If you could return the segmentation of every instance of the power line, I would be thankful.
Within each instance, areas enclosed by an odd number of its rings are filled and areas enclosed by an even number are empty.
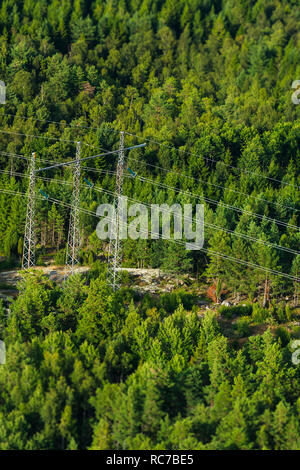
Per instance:
[[[165,187],[165,186],[169,188],[170,189],[174,189],[183,192],[183,191],[178,188],[172,187],[167,185],[163,185],[159,183],[156,183],[151,180],[144,178],[140,177],[136,177],[142,180],[146,180],[154,184]],[[265,217],[266,219],[273,220],[282,225],[291,226],[288,224],[286,224],[282,222],[275,219],[271,219],[265,216],[261,216],[258,214],[252,214],[261,218]],[[233,207],[232,209],[241,211],[245,212],[244,210],[237,208]],[[180,173],[176,173],[182,176],[186,176],[186,177],[194,179],[195,178],[190,177],[187,175],[181,175]],[[160,167],[156,167],[165,171],[169,171]],[[92,170],[92,168],[86,167],[87,170]],[[24,158],[23,157],[23,156],[18,155],[18,157]],[[201,196],[195,196],[197,195],[193,196],[196,197],[201,198]],[[299,227],[292,226],[290,227],[297,228]],[[86,157],[89,158],[94,158],[95,156],[91,157]],[[223,205],[225,204],[223,203],[217,203]],[[193,192],[188,194],[193,195]],[[154,165],[150,165],[154,167],[156,166]],[[209,200],[210,203],[213,200]],[[205,200],[204,196],[202,198]],[[100,171],[102,170],[98,170],[96,171]],[[226,188],[224,189],[228,189],[230,188]],[[16,154],[13,155],[17,156]],[[58,167],[60,164],[57,165]],[[63,164],[61,164],[61,165],[65,165]],[[69,162],[72,163],[74,162]],[[52,167],[47,167],[50,168]],[[268,202],[270,201],[265,201]]]
[[[187,178],[197,182],[202,182],[208,185],[234,192],[241,195],[252,198],[256,200],[265,202],[272,205],[285,208],[288,209],[299,212],[299,210],[293,207],[278,203],[266,200],[266,199],[251,195],[240,191],[235,189],[226,187],[226,186],[213,183],[211,183],[202,179],[196,178],[193,177],[173,170],[168,170],[156,165],[146,163],[147,166],[150,166],[166,172],[175,174],[179,176]],[[134,161],[138,161],[137,159],[133,158]]]
[[[209,198],[203,196],[197,195],[193,193],[179,189],[179,188],[168,185],[161,183],[155,182],[147,178],[143,177],[136,176],[135,178],[166,189],[174,190],[180,193],[191,196],[195,198],[201,199],[208,203],[212,203],[212,204],[221,206],[237,212],[244,213],[251,216],[258,218],[262,220],[264,219],[277,224],[280,225],[297,230],[300,228],[291,224],[286,223],[277,219],[271,218],[267,216],[263,216],[259,214],[251,212],[241,208],[229,205],[225,203]]]
[[[215,255],[220,257],[237,263],[255,268],[262,270],[271,274],[277,275],[291,279],[295,281],[300,281],[300,278],[278,271],[250,262],[243,260],[221,253],[208,249],[202,248],[204,247],[199,246],[198,249],[210,255]],[[98,217],[96,212],[91,211],[84,209],[79,209],[88,215],[94,216]],[[149,234],[158,235],[158,237],[162,239],[159,233],[146,231],[140,229],[140,233],[141,232]],[[186,245],[186,243],[179,240],[170,239],[169,241],[177,243],[181,245]],[[123,226],[128,226],[130,225],[123,222]],[[107,218],[105,219],[114,222],[113,219]],[[71,206],[69,205],[64,203],[64,205]]]
[[[298,230],[299,227],[284,222],[278,219],[272,218],[248,211],[244,209],[238,208],[240,207],[231,206],[225,203],[215,200],[211,198],[207,198],[203,196],[197,195],[194,193],[184,191],[179,188],[163,184],[165,183],[159,183],[144,177],[140,177],[136,174],[135,178],[144,181],[148,182],[151,184],[159,186],[165,188],[175,190],[176,192],[190,195],[195,198],[203,199],[205,202],[214,204],[215,205],[219,205],[227,208],[231,210],[247,214],[260,219],[265,219],[286,227]],[[91,171],[91,172],[100,173],[115,174],[115,172],[107,170],[103,170],[90,167],[84,167],[84,170]],[[132,179],[131,175],[124,174],[125,177]]]
[[[197,195],[193,193],[182,190],[179,188],[168,185],[161,183],[155,182],[149,178],[143,177],[136,175],[135,178],[144,181],[148,182],[154,185],[160,186],[169,189],[174,190],[180,193],[190,195],[193,197],[202,199],[207,202],[215,205],[219,205],[238,212],[245,213],[260,219],[265,219],[287,227],[298,230],[299,227],[289,224],[277,219],[251,212],[241,208],[229,205],[225,203],[209,198],[202,196]],[[98,173],[105,173],[112,174],[114,173],[106,170],[97,169],[92,167],[84,167],[84,170],[90,171]],[[131,175],[124,174],[125,177],[129,177],[132,179]]]
[[[293,207],[283,204],[266,200],[266,199],[251,195],[232,188],[229,188],[225,186],[212,183],[183,174],[173,170],[167,170],[162,167],[145,162],[147,166],[150,166],[169,173],[173,173],[179,176],[194,180],[195,181],[201,181],[209,185],[230,191],[231,191],[256,200],[265,202],[272,205],[299,212],[299,210]],[[68,163],[59,163],[55,165],[44,168],[39,169],[36,171],[40,171],[75,163],[74,162],[76,161],[72,161]],[[85,158],[81,160],[86,160],[97,157],[104,156],[116,153],[118,151],[106,151],[105,153]],[[130,149],[139,147],[138,145],[133,147],[129,147],[125,150],[130,150]],[[96,170],[88,167],[84,167],[87,169]],[[138,160],[133,158],[133,160],[138,161]],[[145,146],[142,143],[141,146]]]
[[[45,136],[29,134],[16,132],[14,131],[8,131],[0,130],[0,133],[16,135],[24,136],[29,137],[35,138],[48,140],[61,141],[71,143],[76,143],[76,141],[69,140],[65,139],[49,137],[45,137]]]
[[[118,153],[119,151],[117,150],[113,150],[115,151],[107,151],[104,153],[96,155],[94,155],[82,158],[80,161],[83,161],[109,155]],[[61,163],[56,164],[48,167],[43,168],[39,168],[39,169],[35,171],[38,172],[63,166],[66,166],[72,164],[76,162],[77,161],[73,160],[72,161]],[[128,147],[123,149],[123,151],[130,150],[136,148],[144,147],[147,144],[140,144],[140,145]]]
[[[260,239],[255,238],[245,234],[221,227],[204,221],[204,225],[214,230],[223,231],[226,233],[258,243],[262,244],[269,247],[290,253],[296,255],[300,254],[300,252],[287,247],[283,247],[279,245]],[[48,182],[53,182],[61,184],[72,185],[73,183],[58,179],[43,177],[36,177],[37,179]],[[113,196],[116,194],[112,191],[106,190],[102,188],[93,187],[92,189],[97,192],[102,193],[108,194]],[[141,203],[148,207],[151,205],[141,201],[133,198],[127,197],[131,201],[137,203]],[[196,222],[199,220],[194,218],[185,217],[186,220],[190,220],[192,222]],[[14,172],[14,176],[29,177],[22,174]],[[81,184],[80,186],[91,190],[90,186]],[[3,171],[5,170],[0,170],[0,173],[11,174],[8,172]],[[168,212],[162,209],[160,209],[164,212]],[[116,174],[116,171],[111,173]]]
[[[227,229],[224,227],[217,226],[203,221],[203,225],[218,231],[224,231],[224,232],[235,236],[240,237],[253,242],[258,243],[283,251],[296,255],[300,255],[300,251],[298,251],[269,242],[264,240],[249,236],[249,235]],[[142,201],[128,197],[127,199],[133,202],[145,205],[147,207],[151,208],[151,205]],[[202,222],[202,220],[195,218],[184,216],[184,220],[185,219],[191,222]],[[113,192],[95,187],[92,187],[93,190],[110,194],[114,194]],[[169,211],[161,208],[160,209],[162,212],[169,213]]]
[[[202,181],[206,184],[225,189],[225,190],[232,191],[241,195],[262,201],[272,205],[299,212],[299,210],[290,206],[287,206],[283,204],[277,203],[255,196],[249,195],[245,193],[226,187],[227,186],[218,185],[194,178],[187,175],[181,174],[172,170],[167,170],[157,166],[146,163],[146,165],[149,165],[156,168],[159,168],[168,173],[174,173],[187,178],[192,179],[196,181]],[[104,173],[109,173],[109,171],[97,169],[92,167],[84,167],[85,170],[88,170],[93,172]],[[134,161],[138,161],[137,159],[133,158]]]
[[[242,169],[225,163],[225,162],[206,157],[202,155],[197,154],[184,150],[175,147],[169,146],[160,142],[156,141],[152,139],[143,138],[134,134],[127,132],[126,133],[126,134],[137,138],[142,139],[151,143],[164,147],[168,149],[178,151],[176,152],[184,153],[189,155],[203,158],[205,160],[216,163],[220,163],[229,168],[240,171],[242,173],[244,173],[263,178],[285,185],[294,187],[298,189],[300,188],[300,186],[295,185],[264,175]],[[222,155],[221,151],[218,155]]]
[[[213,255],[218,256],[224,259],[254,268],[262,270],[269,273],[290,279],[294,281],[299,282],[300,278],[284,273],[280,271],[273,270],[264,266],[238,259],[239,258],[232,257],[223,253],[216,252],[209,249],[200,248],[199,245],[199,250],[204,252],[209,255]],[[98,218],[97,214],[95,212],[87,210],[88,209],[79,208],[79,211]],[[50,198],[49,199],[56,203],[67,207],[71,207],[71,204],[66,203],[62,201]],[[0,192],[14,193],[16,195],[24,195],[24,193],[20,193],[9,190],[0,189]],[[185,242],[182,242],[179,240],[170,239],[169,241],[180,244],[181,245],[185,245]],[[158,233],[150,232],[155,235],[159,235]],[[45,198],[39,197],[40,200]],[[114,219],[106,219],[112,221]],[[130,224],[123,224],[128,226]],[[140,231],[143,232],[143,230]]]
[[[30,158],[23,155],[16,154],[2,151],[0,151],[0,155],[9,156],[16,158],[24,159],[28,161],[29,159],[30,161]]]

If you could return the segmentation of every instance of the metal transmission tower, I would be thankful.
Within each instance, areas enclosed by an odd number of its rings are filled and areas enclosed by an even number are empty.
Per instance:
[[[122,199],[123,175],[125,158],[124,147],[124,132],[120,132],[120,141],[116,177],[116,185],[114,203],[113,221],[112,222],[108,255],[107,278],[108,282],[115,291],[120,285],[120,275],[118,269],[121,265],[122,253],[120,236],[121,218],[120,218]]]
[[[73,183],[72,203],[71,207],[69,225],[67,246],[66,255],[66,267],[69,268],[71,276],[74,272],[74,268],[79,262],[78,258],[80,245],[80,225],[79,214],[80,192],[80,165],[81,147],[81,143],[77,141],[75,167]]]
[[[37,169],[35,173],[47,170],[70,165],[75,163],[75,168],[71,209],[66,257],[66,264],[70,269],[72,275],[74,272],[74,267],[78,262],[78,256],[80,244],[80,232],[79,215],[80,209],[79,205],[80,193],[80,162],[84,160],[94,159],[99,157],[116,154],[119,155],[118,163],[116,192],[115,205],[115,212],[117,215],[117,219],[116,223],[118,230],[115,230],[112,223],[110,251],[113,255],[113,262],[112,266],[109,270],[112,274],[113,285],[116,287],[116,278],[117,268],[120,263],[120,253],[119,226],[120,224],[119,217],[122,198],[121,199],[123,178],[124,156],[124,151],[144,147],[146,143],[139,144],[131,147],[124,148],[124,132],[121,132],[120,145],[118,150],[107,151],[100,154],[90,156],[80,159],[81,147],[81,143],[77,141],[76,155],[76,159],[68,162],[60,163],[46,167]],[[114,232],[116,235],[116,240],[114,240]]]
[[[22,269],[28,269],[35,265],[35,170],[36,154],[32,152],[32,157],[30,161],[29,170],[29,182],[28,195],[26,217],[23,252]]]

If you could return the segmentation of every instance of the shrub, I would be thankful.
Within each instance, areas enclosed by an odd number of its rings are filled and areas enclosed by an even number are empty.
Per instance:
[[[250,335],[250,330],[249,319],[244,318],[239,318],[236,322],[235,324],[235,328],[237,333],[239,337],[245,337]]]
[[[227,318],[231,318],[234,316],[247,316],[252,314],[252,305],[248,304],[246,305],[242,305],[232,306],[226,307],[228,306],[221,306],[219,309],[219,313],[225,317]]]
[[[296,326],[292,327],[291,337],[298,339],[300,339],[300,326]]]
[[[66,256],[66,251],[67,250],[63,249],[57,252],[55,256],[55,264],[58,265],[63,265],[65,264]]]
[[[0,262],[0,268],[1,272],[3,270],[14,268],[18,266],[20,264],[18,260],[14,257],[9,257],[11,258],[7,258]]]
[[[282,327],[278,327],[275,332],[275,336],[278,341],[279,338],[283,347],[287,346],[290,340],[290,335],[288,331],[284,328]]]
[[[289,305],[287,304],[285,308],[286,319],[289,323],[292,319],[292,311]]]
[[[269,310],[262,307],[257,304],[253,304],[252,315],[252,319],[254,323],[260,324],[264,323],[270,319],[271,317],[270,311]]]
[[[171,313],[176,310],[180,306],[178,305],[182,304],[185,310],[191,310],[196,301],[196,296],[183,290],[178,290],[171,293],[166,293],[160,296],[160,307],[167,311],[167,312]]]
[[[270,305],[269,312],[270,310],[270,315],[280,323],[290,322],[292,317],[292,312],[289,305],[285,305],[285,304],[281,302],[281,303],[276,305],[274,300],[274,302]]]

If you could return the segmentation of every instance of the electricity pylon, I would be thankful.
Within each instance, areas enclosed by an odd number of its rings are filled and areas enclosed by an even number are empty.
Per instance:
[[[116,193],[114,208],[117,218],[116,223],[112,225],[111,236],[111,240],[109,252],[113,255],[108,272],[111,272],[111,276],[113,285],[116,289],[116,278],[117,268],[121,263],[121,256],[119,234],[119,219],[121,203],[124,162],[124,151],[144,147],[146,143],[139,144],[131,147],[124,148],[124,132],[121,133],[119,150],[107,151],[100,154],[90,156],[80,159],[81,147],[81,143],[77,141],[76,154],[76,159],[68,162],[60,163],[46,167],[37,169],[35,173],[51,169],[70,165],[75,163],[75,167],[71,208],[66,255],[66,264],[72,275],[74,272],[74,266],[78,264],[78,259],[80,244],[80,225],[79,216],[80,208],[79,204],[80,200],[80,161],[93,159],[104,156],[119,153],[117,172]],[[113,238],[116,233],[116,239]]]
[[[25,227],[24,242],[22,264],[22,269],[28,269],[35,265],[35,170],[36,154],[32,152],[29,168],[29,183],[27,205],[26,218]]]
[[[124,132],[120,132],[120,143],[119,147],[117,168],[116,177],[116,184],[114,202],[113,220],[112,221],[109,247],[108,254],[107,279],[108,282],[114,290],[120,287],[120,274],[119,269],[121,265],[122,257],[122,250],[120,237],[121,217],[120,219],[121,212],[124,165],[125,160],[124,145]]]
[[[80,192],[80,165],[81,143],[77,141],[76,152],[75,169],[74,173],[73,186],[72,201],[70,213],[68,236],[66,255],[66,268],[69,269],[71,276],[74,272],[74,268],[79,262],[80,236],[80,221],[79,214]]]

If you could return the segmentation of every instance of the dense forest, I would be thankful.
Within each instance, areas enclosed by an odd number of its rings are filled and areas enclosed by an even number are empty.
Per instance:
[[[123,288],[114,293],[107,285],[102,265],[93,267],[84,281],[77,273],[70,277],[63,288],[54,285],[44,276],[34,273],[25,275],[19,286],[19,296],[10,306],[11,315],[7,318],[2,304],[0,308],[0,333],[7,345],[7,363],[0,367],[0,449],[128,449],[132,450],[159,449],[199,449],[300,449],[300,369],[291,362],[291,340],[300,336],[299,325],[290,333],[279,325],[291,319],[289,308],[275,307],[264,309],[257,304],[232,307],[221,307],[219,312],[207,312],[199,322],[194,296],[183,291],[162,295],[155,299],[145,295],[140,301],[133,290]],[[230,339],[222,334],[219,318],[236,319]],[[275,326],[275,334],[268,329],[262,334],[251,336],[241,349],[239,341],[249,335],[254,327]]]
[[[195,293],[178,289],[160,296],[140,295],[124,280],[123,287],[115,293],[107,284],[105,270],[107,242],[97,239],[95,214],[99,203],[111,202],[115,186],[116,156],[108,155],[82,162],[80,198],[81,247],[80,262],[92,268],[86,276],[72,275],[62,286],[35,272],[25,273],[19,284],[17,298],[0,304],[0,336],[7,346],[7,363],[0,367],[0,449],[300,449],[300,368],[291,363],[292,340],[300,336],[298,326],[284,327],[297,317],[297,309],[283,303],[284,298],[293,299],[295,308],[299,297],[300,255],[299,211],[300,207],[300,106],[292,102],[292,83],[300,78],[300,13],[298,0],[92,0],[1,0],[0,5],[0,79],[6,83],[6,103],[0,105],[0,270],[21,267],[28,183],[28,162],[34,151],[38,168],[75,158],[76,142],[80,141],[82,158],[106,152],[119,147],[120,131],[124,131],[126,147],[146,142],[146,147],[126,152],[126,164],[136,176],[125,173],[123,192],[129,199],[147,204],[204,203],[205,251],[187,251],[182,245],[161,240],[128,239],[123,242],[123,266],[155,268],[196,277],[197,282],[245,299],[243,306],[223,307],[199,316]],[[72,166],[40,172],[36,178],[37,264],[42,266],[51,258],[56,265],[64,264],[74,172]],[[223,326],[226,321],[231,325],[230,335]]]

